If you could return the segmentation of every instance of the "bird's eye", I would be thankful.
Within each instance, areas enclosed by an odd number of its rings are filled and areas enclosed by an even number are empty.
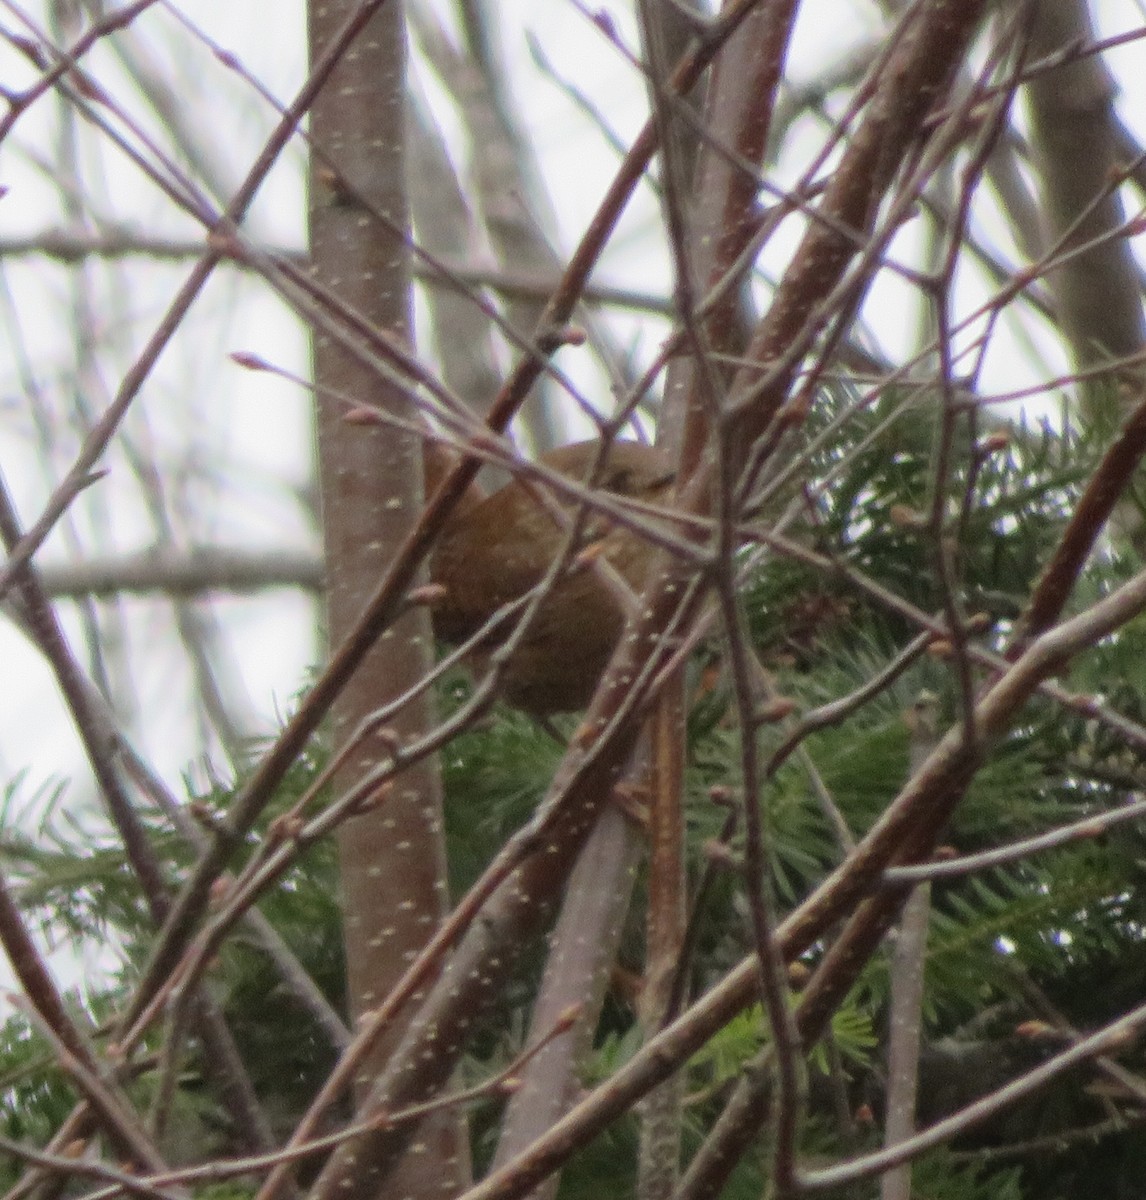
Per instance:
[[[627,468],[622,468],[612,472],[606,486],[607,490],[623,494],[627,494],[630,490],[632,472]]]

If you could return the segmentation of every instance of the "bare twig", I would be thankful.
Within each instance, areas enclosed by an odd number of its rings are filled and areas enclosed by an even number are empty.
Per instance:
[[[881,1173],[965,1132],[997,1113],[1003,1111],[1078,1065],[1102,1055],[1116,1053],[1131,1044],[1146,1021],[1146,1006],[1140,1006],[1010,1083],[906,1141],[886,1150],[854,1159],[838,1167],[802,1174],[799,1185],[810,1192],[835,1188]]]

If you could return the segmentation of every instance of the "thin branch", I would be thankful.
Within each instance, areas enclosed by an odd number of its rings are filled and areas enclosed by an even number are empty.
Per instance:
[[[909,1138],[915,1131],[924,999],[924,974],[931,909],[931,886],[925,883],[914,886],[902,909],[889,968],[887,1063],[887,1093],[884,1141],[889,1148]],[[924,694],[905,715],[910,732],[909,773],[915,773],[935,745],[935,698]],[[912,1189],[912,1171],[905,1163],[880,1177],[881,1200],[910,1200]]]
[[[681,1064],[757,995],[758,965],[755,955],[739,964],[701,1000],[643,1048],[601,1088],[597,1089],[531,1148],[528,1157],[492,1174],[466,1194],[467,1200],[514,1200],[559,1166],[574,1151]],[[864,838],[848,861],[834,871],[778,929],[778,946],[786,960],[799,955],[868,893],[894,856],[921,857],[927,853],[973,776],[979,759],[969,756],[959,730],[949,732]],[[1035,640],[1007,674],[985,692],[976,709],[980,753],[1002,736],[1042,680],[1066,664],[1075,655],[1146,609],[1146,575],[1144,571],[1086,612]],[[900,890],[865,902],[855,919],[856,937],[892,920],[905,894]],[[831,984],[853,978],[857,965],[850,946],[841,949]],[[807,989],[800,1005],[812,1003]],[[1137,1019],[1146,1020],[1146,1008]]]
[[[919,634],[885,666],[854,691],[803,714],[768,760],[765,770],[767,776],[772,777],[796,748],[813,733],[840,723],[891,686],[925,651],[936,635],[930,632],[924,632]]]
[[[58,1062],[75,1080],[81,1092],[91,1104],[100,1124],[121,1153],[128,1156],[141,1166],[162,1167],[162,1158],[148,1137],[126,1098],[114,1084],[107,1083],[87,1039],[73,1022],[49,972],[38,951],[4,877],[0,874],[0,941],[14,973],[24,990],[24,996],[19,1001],[54,1047]]]
[[[116,596],[156,593],[169,597],[189,598],[218,593],[245,595],[284,587],[318,593],[323,585],[323,565],[318,555],[286,547],[276,550],[234,550],[222,547],[199,547],[184,551],[167,548],[61,564],[41,565],[37,571],[45,594],[51,599],[110,598]]]
[[[1091,815],[1048,832],[992,849],[941,861],[905,866],[890,867],[883,876],[889,886],[959,878],[1010,863],[1029,860],[1032,855],[1079,841],[1099,836],[1109,828],[1125,821],[1146,817],[1146,800],[1138,800],[1119,808]]]
[[[1118,1053],[1133,1043],[1140,1028],[1146,1024],[1146,1006],[1140,1006],[1005,1086],[991,1093],[905,1142],[883,1151],[854,1159],[837,1167],[803,1174],[799,1181],[802,1188],[810,1192],[840,1187],[881,1173],[967,1132],[994,1115],[1008,1109],[1073,1068],[1101,1055]]]

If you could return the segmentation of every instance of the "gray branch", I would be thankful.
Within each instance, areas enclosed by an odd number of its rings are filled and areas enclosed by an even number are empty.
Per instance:
[[[247,594],[277,588],[299,588],[316,592],[323,586],[323,565],[317,553],[290,549],[251,551],[216,548],[198,548],[187,551],[160,549],[121,556],[96,558],[80,562],[39,566],[39,575],[47,594],[54,599],[158,593],[171,597],[198,596],[211,593]]]

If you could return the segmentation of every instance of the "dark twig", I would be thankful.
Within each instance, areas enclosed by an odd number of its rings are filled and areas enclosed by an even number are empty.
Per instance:
[[[945,627],[939,619],[925,612],[872,579],[863,572],[803,546],[775,533],[755,530],[752,535],[779,552],[798,561],[823,569],[828,574],[845,580],[882,606],[930,632],[933,638],[945,637]],[[1071,692],[1049,678],[1038,683],[1039,692],[1071,711],[1096,720],[1111,730],[1129,745],[1146,750],[1146,727],[1114,711],[1098,697]],[[1010,668],[1007,659],[980,646],[970,646],[968,652],[977,663],[987,667],[1000,677]]]
[[[13,548],[0,574],[0,594],[26,565],[85,482],[117,430],[148,375],[210,277],[222,255],[208,246],[166,311],[149,340],[123,378],[115,398],[89,432],[74,464],[48,501],[41,516]],[[218,225],[229,233],[241,222],[262,183],[340,57],[383,0],[363,0],[349,17],[344,29],[318,63],[264,145]],[[147,1000],[170,966],[165,956],[186,932],[184,926],[188,912],[198,912],[232,844],[227,842],[216,869],[214,854],[205,855],[208,866],[199,870],[197,889],[193,880],[173,908],[152,959],[152,969],[137,988],[136,1003]],[[74,1138],[84,1122],[75,1112],[57,1138]],[[121,1029],[130,1025],[134,1014],[130,1007],[121,1024]],[[122,19],[129,10],[114,13],[114,20]]]
[[[1005,1086],[931,1126],[920,1134],[887,1150],[853,1159],[839,1166],[802,1175],[799,1186],[808,1191],[819,1191],[843,1186],[881,1173],[967,1132],[992,1116],[1014,1106],[1020,1100],[1032,1094],[1068,1071],[1099,1056],[1116,1053],[1132,1044],[1142,1026],[1146,1024],[1146,1006],[1140,1006]]]
[[[20,1002],[52,1044],[62,1067],[73,1076],[97,1115],[99,1122],[119,1151],[141,1165],[158,1167],[163,1164],[159,1153],[144,1133],[127,1100],[112,1084],[108,1084],[86,1039],[72,1020],[48,970],[37,949],[4,877],[0,874],[0,943],[25,993]]]
[[[839,723],[891,686],[923,653],[934,638],[934,633],[925,632],[919,634],[887,664],[856,690],[848,694],[803,714],[770,757],[765,769],[766,777],[772,777],[796,748],[811,734]]]
[[[1024,994],[1053,1026],[1055,1031],[1050,1035],[1060,1037],[1076,1045],[1082,1036],[1058,1010],[1041,988],[1024,972],[1014,970],[1013,975]],[[1111,1058],[1104,1056],[1096,1060],[1096,1068],[1141,1108],[1146,1108],[1146,1084],[1140,1076],[1123,1067]]]
[[[106,1130],[113,1144],[141,1167],[151,1170],[165,1170],[165,1162],[120,1088],[110,1081],[70,1021],[63,1024],[48,1020],[39,1005],[47,999],[41,990],[35,1003],[28,997],[16,997],[15,1002],[54,1049],[60,1068],[71,1080],[97,1117],[99,1125]],[[5,892],[5,910],[11,910],[16,906]],[[6,921],[5,939],[9,939],[12,931],[11,921]]]
[[[768,1019],[777,1086],[776,1119],[772,1135],[773,1147],[772,1170],[776,1193],[782,1197],[791,1194],[796,1166],[797,1138],[804,1097],[802,1047],[788,1000],[787,974],[776,936],[777,920],[768,853],[760,810],[763,801],[755,729],[755,705],[748,649],[740,615],[734,600],[730,552],[725,560],[718,589],[741,733],[740,765],[744,798],[745,849],[744,878],[754,937],[759,986]]]
[[[118,762],[115,725],[95,703],[96,694],[74,659],[57,619],[30,566],[24,566],[16,580],[29,633],[50,664],[79,735],[108,812],[123,843],[127,859],[140,885],[153,922],[159,927],[170,908],[170,885],[128,790]],[[220,1084],[224,1100],[252,1148],[271,1144],[270,1129],[225,1022],[214,1003],[202,996],[195,996],[193,1011],[209,1052],[207,1066]],[[10,550],[20,542],[20,524],[3,480],[0,476],[0,538]]]
[[[802,953],[871,890],[894,857],[918,858],[930,852],[935,840],[974,774],[979,760],[968,755],[959,730],[949,732],[856,848],[847,862],[836,869],[778,929],[778,948],[786,960]],[[588,1097],[531,1148],[528,1158],[495,1173],[466,1194],[466,1200],[508,1200],[525,1194],[579,1146],[680,1065],[715,1032],[758,995],[758,965],[755,954],[735,968],[701,1000],[641,1050],[600,1089]],[[1040,682],[1080,652],[1146,609],[1146,575],[1145,571],[1085,612],[1035,640],[1006,674],[983,694],[976,711],[980,754],[1002,737]],[[881,915],[863,930],[893,919],[903,898],[903,891],[867,901],[853,921],[869,908]],[[850,946],[840,956],[847,969],[855,969]],[[835,981],[845,978],[841,967],[830,978]],[[801,1003],[811,1003],[807,989]]]
[[[112,1167],[103,1162],[81,1156],[73,1157],[66,1154],[53,1154],[4,1136],[0,1136],[0,1150],[10,1156],[12,1160],[38,1169],[36,1173],[40,1179],[58,1177],[62,1180],[72,1176],[104,1183],[108,1186],[88,1196],[97,1195],[111,1199],[124,1195],[141,1197],[145,1200],[185,1200],[184,1194],[174,1188],[168,1189],[146,1182],[130,1171]]]

